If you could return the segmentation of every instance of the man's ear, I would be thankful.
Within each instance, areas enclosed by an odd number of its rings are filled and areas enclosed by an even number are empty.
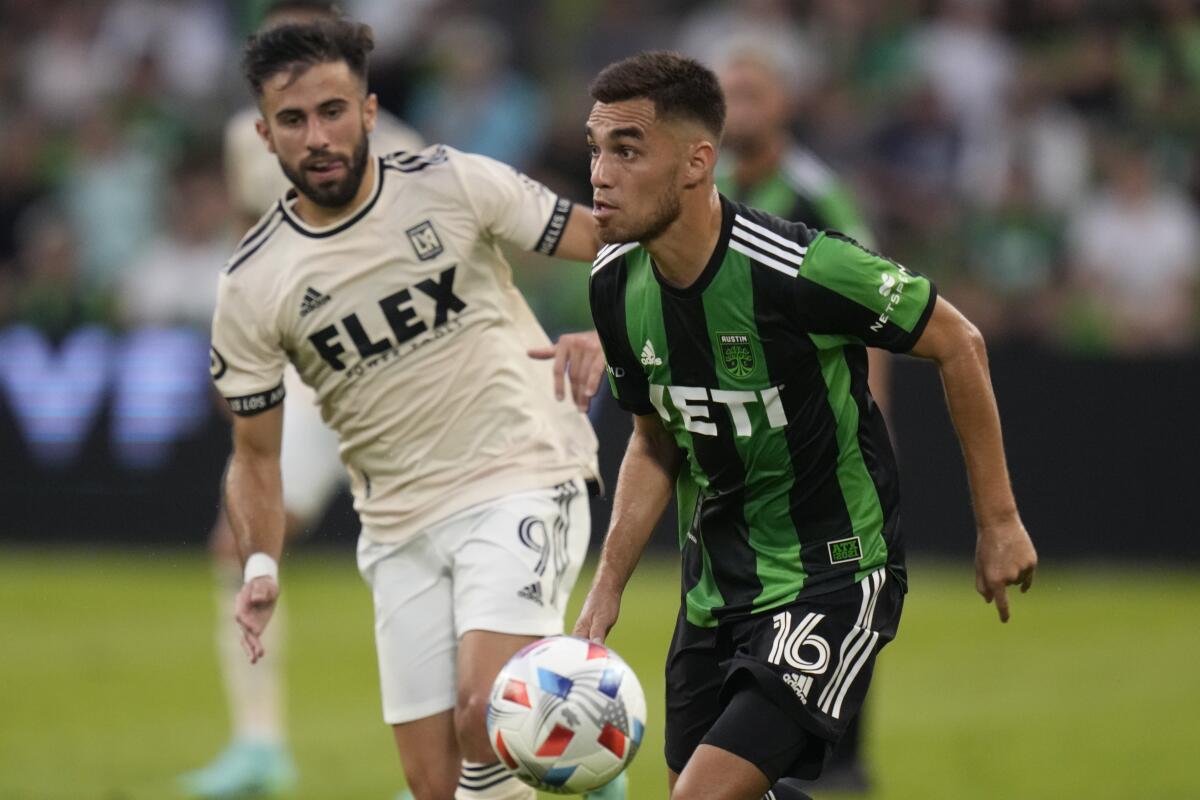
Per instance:
[[[688,189],[694,188],[707,180],[711,180],[716,164],[718,152],[715,144],[710,140],[706,138],[694,141],[688,145],[687,161],[683,173],[684,187]]]
[[[367,96],[364,103],[363,110],[363,123],[368,134],[374,130],[378,116],[378,100],[376,94],[372,93]]]
[[[255,127],[258,134],[266,144],[269,152],[273,154],[277,153],[273,142],[273,138],[268,123],[261,117],[255,120]]]

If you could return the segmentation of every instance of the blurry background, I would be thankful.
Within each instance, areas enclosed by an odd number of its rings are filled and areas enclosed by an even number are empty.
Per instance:
[[[589,79],[607,63],[642,48],[671,47],[712,60],[731,39],[782,46],[795,57],[786,80],[795,97],[793,129],[851,187],[881,252],[932,277],[987,335],[1017,496],[1044,563],[1034,594],[1018,600],[1008,629],[971,592],[973,531],[960,459],[932,368],[896,358],[891,421],[903,469],[907,543],[917,565],[902,636],[883,657],[868,745],[878,797],[1200,797],[1191,761],[1200,749],[1200,657],[1197,525],[1194,408],[1200,381],[1200,11],[1192,0],[750,0],[710,3],[619,0],[345,0],[344,9],[376,29],[372,82],[382,104],[434,140],[508,161],[578,201],[590,198],[583,132]],[[238,239],[222,173],[222,125],[250,100],[238,74],[239,47],[266,3],[207,0],[0,0],[0,798],[170,797],[170,775],[195,763],[219,741],[222,721],[211,652],[204,548],[229,439],[209,387],[206,352],[216,273]],[[387,731],[378,719],[368,597],[353,570],[350,548],[358,527],[345,499],[328,514],[295,564],[292,728],[306,797],[386,797],[400,781]],[[660,704],[661,662],[674,612],[672,538],[660,535],[636,616],[615,638]],[[583,267],[519,257],[517,278],[550,333],[589,327]],[[605,396],[592,409],[611,482],[629,426]],[[647,798],[660,797],[661,759],[653,738],[635,767]],[[597,531],[607,519],[607,500],[596,503]]]

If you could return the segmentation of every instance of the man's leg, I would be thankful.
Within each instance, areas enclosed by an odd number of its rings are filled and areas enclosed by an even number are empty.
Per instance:
[[[213,554],[217,609],[215,631],[218,657],[232,729],[231,742],[215,760],[203,768],[181,776],[180,781],[185,792],[193,797],[216,798],[244,793],[284,791],[295,783],[295,770],[286,746],[284,719],[282,662],[286,627],[285,607],[279,606],[265,635],[266,656],[252,665],[240,645],[241,632],[233,618],[234,600],[242,584],[241,567],[232,533],[222,508],[214,525],[210,543]]]
[[[535,792],[513,776],[500,764],[489,743],[486,727],[486,718],[492,685],[501,668],[519,649],[541,637],[473,630],[465,632],[459,643],[457,700],[454,715],[454,722],[458,743],[462,756],[462,772],[455,797],[461,800],[515,800],[535,797]]]
[[[786,785],[775,783],[787,774],[803,753],[814,751],[812,736],[784,710],[775,704],[747,674],[734,675],[729,701],[674,783],[671,795],[672,800],[759,800],[764,797],[774,800],[791,800],[807,797]]]
[[[576,479],[548,489],[512,495],[447,521],[435,539],[454,562],[455,623],[460,633],[456,714],[456,724],[464,760],[458,798],[532,798],[535,794],[501,768],[487,738],[486,713],[492,685],[501,668],[520,648],[537,639],[562,632],[565,607],[587,549],[590,531],[587,491],[582,481]],[[625,775],[587,796],[593,800],[622,800],[625,796]]]
[[[430,716],[412,721],[393,725],[393,732],[400,759],[412,797],[416,800],[450,800],[455,797],[455,792],[458,781],[459,759],[458,745],[455,733],[454,714],[451,709]]]

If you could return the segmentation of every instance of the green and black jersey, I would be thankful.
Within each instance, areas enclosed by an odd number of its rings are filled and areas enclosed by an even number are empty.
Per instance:
[[[698,279],[684,290],[663,283],[648,253],[635,243],[602,247],[592,271],[589,300],[605,352],[612,390],[620,406],[638,415],[657,414],[687,457],[677,482],[684,589],[689,621],[709,627],[724,617],[760,612],[797,599],[843,588],[884,564],[902,572],[903,556],[898,530],[898,477],[884,421],[867,389],[866,345],[904,352],[916,343],[931,313],[937,293],[928,280],[838,234],[817,232],[722,198],[723,222],[718,246]]]
[[[798,221],[819,229],[840,231],[871,247],[870,233],[849,189],[841,182],[833,171],[811,151],[794,142],[786,152],[775,170],[751,185],[741,185],[734,178],[734,159],[723,154],[718,166],[717,188],[727,197],[787,220]]]

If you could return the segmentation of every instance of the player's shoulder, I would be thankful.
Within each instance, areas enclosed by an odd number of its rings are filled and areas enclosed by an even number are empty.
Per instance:
[[[250,229],[240,241],[222,269],[223,276],[230,277],[236,275],[245,276],[257,271],[252,266],[263,261],[280,246],[283,236],[280,232],[286,217],[281,201],[276,201]]]
[[[453,154],[458,152],[444,144],[433,144],[418,150],[394,150],[381,156],[382,165],[385,170],[406,175],[414,175],[449,164]]]
[[[727,200],[732,217],[728,247],[750,258],[752,263],[773,269],[793,277],[799,273],[809,249],[821,234],[803,223],[787,220],[753,207]]]
[[[628,243],[612,243],[604,245],[598,250],[597,255],[592,264],[590,275],[591,281],[594,285],[598,283],[602,284],[617,279],[625,260],[636,250],[640,248],[638,241]]]

